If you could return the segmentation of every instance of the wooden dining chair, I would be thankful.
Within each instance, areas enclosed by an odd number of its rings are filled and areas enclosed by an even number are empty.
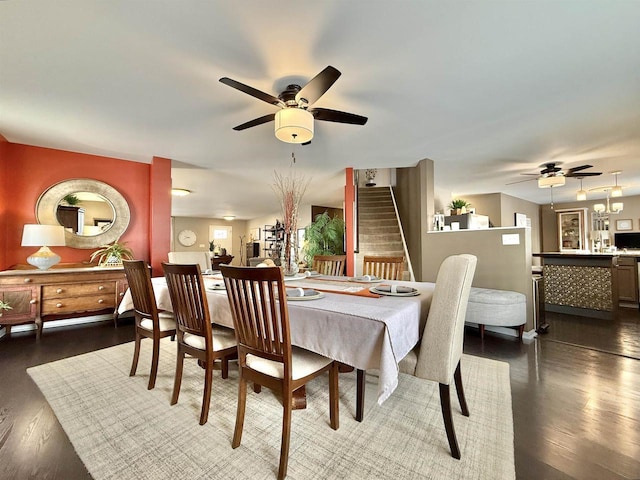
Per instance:
[[[407,373],[417,377],[438,382],[442,414],[452,456],[457,459],[461,457],[453,422],[450,398],[450,383],[454,380],[461,409],[463,416],[469,416],[469,411],[464,394],[460,363],[463,347],[465,317],[472,282],[476,267],[477,259],[474,255],[463,254],[447,257],[439,268],[428,316],[421,342],[399,363],[400,373]]]
[[[319,354],[291,345],[288,307],[282,270],[278,267],[257,268],[221,266],[227,292],[238,344],[238,359],[240,378],[236,423],[232,445],[234,449],[240,445],[244,421],[248,380],[282,394],[284,410],[278,478],[283,480],[287,471],[293,401],[293,392],[324,372],[329,371],[330,411],[330,425],[335,430],[339,428],[338,393],[338,367],[336,362]]]
[[[237,357],[237,347],[235,335],[232,329],[216,326],[212,326],[204,284],[199,265],[195,264],[181,265],[162,263],[173,309],[176,320],[178,349],[177,353],[176,370],[171,405],[177,404],[181,385],[185,353],[195,357],[205,369],[205,381],[200,420],[200,426],[207,422],[211,397],[213,367],[215,360],[221,359],[222,365],[222,378],[226,379],[228,375],[228,360]]]
[[[149,268],[146,262],[140,260],[134,261],[122,260],[132,298],[135,316],[135,344],[130,376],[135,376],[138,363],[142,338],[150,338],[153,342],[152,359],[150,375],[148,386],[149,390],[154,388],[157,375],[160,349],[160,338],[171,336],[174,341],[176,333],[176,327],[173,312],[158,311]]]
[[[394,256],[390,257],[384,256],[364,256],[363,263],[363,275],[374,275],[381,279],[394,280],[402,280],[404,269],[404,257],[400,256]]]
[[[346,275],[345,274],[346,255],[314,255],[312,263],[312,269],[323,275],[340,276]]]

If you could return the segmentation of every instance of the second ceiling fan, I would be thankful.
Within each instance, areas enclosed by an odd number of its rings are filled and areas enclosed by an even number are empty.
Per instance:
[[[239,131],[266,123],[275,120],[275,134],[278,139],[288,143],[308,144],[314,136],[314,120],[360,125],[365,125],[368,119],[367,117],[345,112],[323,108],[311,107],[335,82],[342,75],[336,68],[329,66],[303,86],[295,84],[288,85],[286,89],[276,97],[234,80],[227,77],[220,78],[220,82],[254,97],[280,108],[277,112],[259,117],[232,128]]]
[[[565,177],[572,177],[581,178],[589,176],[598,176],[602,174],[602,172],[585,172],[584,170],[594,167],[591,165],[582,165],[564,170],[555,163],[550,162],[542,165],[542,168],[539,173],[531,174],[526,173],[521,175],[531,175],[537,177],[539,187],[544,188],[565,185]],[[508,183],[508,185],[535,179],[530,177],[529,179]]]

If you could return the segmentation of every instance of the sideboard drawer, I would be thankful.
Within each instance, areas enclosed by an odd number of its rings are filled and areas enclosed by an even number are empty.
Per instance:
[[[112,292],[111,294],[100,295],[79,297],[57,298],[43,299],[41,306],[41,315],[57,315],[69,313],[74,313],[88,311],[96,311],[106,309],[114,309],[116,305],[115,296]]]
[[[116,281],[107,281],[105,282],[98,282],[75,284],[70,284],[48,285],[43,286],[42,291],[43,299],[60,298],[71,297],[76,296],[95,295],[115,294],[116,290]]]

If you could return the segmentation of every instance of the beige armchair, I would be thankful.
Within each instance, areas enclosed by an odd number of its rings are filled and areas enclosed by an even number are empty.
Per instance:
[[[448,257],[443,261],[438,272],[436,283],[422,340],[399,364],[400,372],[439,383],[441,408],[449,445],[454,458],[460,459],[460,452],[455,433],[451,409],[449,385],[454,381],[463,416],[470,416],[464,395],[460,365],[462,355],[465,318],[469,296],[478,258],[472,255],[463,254]]]

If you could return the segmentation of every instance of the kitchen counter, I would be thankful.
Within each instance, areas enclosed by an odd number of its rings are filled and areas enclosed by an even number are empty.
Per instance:
[[[544,285],[544,306],[546,311],[570,314],[605,319],[613,319],[617,317],[618,309],[618,260],[621,255],[617,252],[613,253],[561,252],[547,252],[532,255],[542,258]]]

